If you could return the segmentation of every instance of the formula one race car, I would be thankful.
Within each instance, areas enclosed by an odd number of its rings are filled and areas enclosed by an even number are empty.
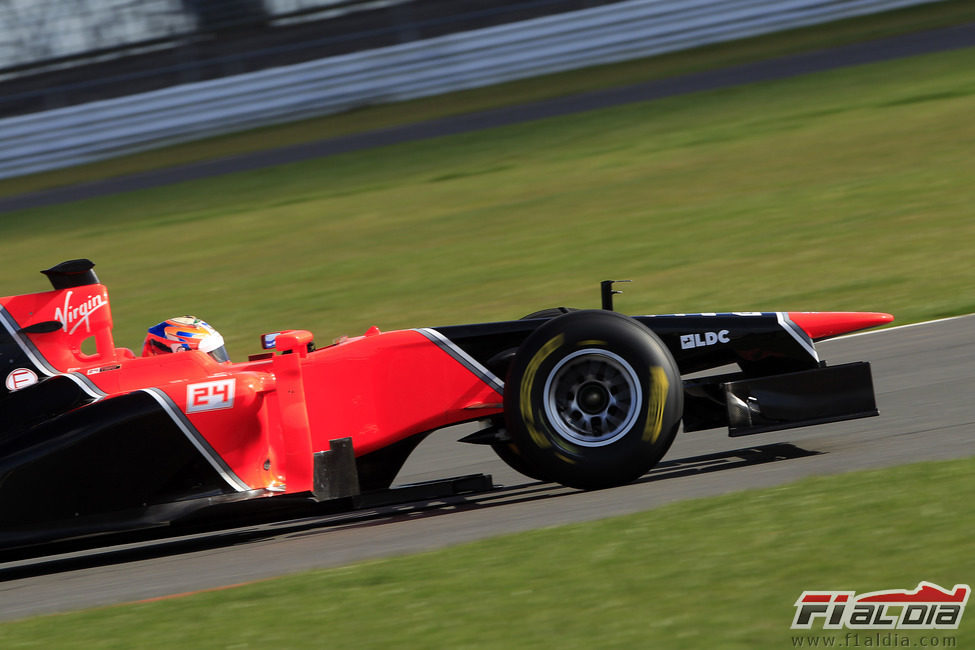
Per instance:
[[[710,313],[627,317],[612,310],[612,282],[602,284],[602,310],[549,309],[512,321],[382,332],[377,328],[317,349],[310,331],[291,330],[262,335],[263,352],[240,364],[219,360],[201,350],[142,357],[114,346],[108,292],[98,281],[88,260],[70,260],[45,271],[54,290],[0,299],[0,467],[0,547],[11,549],[41,542],[152,528],[246,510],[272,502],[335,502],[350,507],[389,488],[408,455],[432,430],[475,420],[484,426],[463,440],[490,445],[507,464],[529,477],[589,490],[632,482],[662,459],[683,421],[684,432],[725,426],[733,436],[877,415],[868,362],[827,367],[817,356],[813,341],[891,321],[891,315],[876,313]],[[734,364],[736,372],[701,377],[702,372]]]

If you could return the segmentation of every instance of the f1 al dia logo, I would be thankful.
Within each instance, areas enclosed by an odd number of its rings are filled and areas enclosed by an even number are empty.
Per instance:
[[[968,584],[956,584],[950,591],[930,582],[921,581],[915,590],[891,590],[871,592],[857,595],[854,591],[803,591],[795,603],[796,612],[791,629],[810,629],[816,624],[821,624],[822,629],[855,629],[878,630],[902,629],[913,630],[938,629],[957,629],[961,621],[971,590]]]

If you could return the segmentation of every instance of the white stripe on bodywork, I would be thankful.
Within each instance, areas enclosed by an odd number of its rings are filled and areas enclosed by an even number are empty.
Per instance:
[[[790,319],[787,312],[776,312],[777,321],[812,357],[815,361],[819,362],[818,354],[812,342],[802,329]]]
[[[484,381],[489,384],[499,393],[503,395],[504,387],[504,382],[488,369],[449,339],[439,332],[430,328],[421,328],[416,330],[438,345],[463,365]]]
[[[35,366],[39,371],[48,376],[53,376],[60,373],[44,359],[29,341],[24,339],[15,326],[16,322],[6,309],[0,305],[0,321],[21,350]]]
[[[228,484],[238,492],[248,491],[253,489],[240,479],[235,474],[203,437],[187,419],[171,399],[164,392],[157,388],[140,389],[151,396],[157,401],[199,452]]]
[[[75,382],[86,393],[97,401],[107,396],[107,394],[98,388],[86,377],[77,373],[67,373],[55,376],[64,376]]]
[[[29,340],[22,336],[15,326],[16,322],[6,309],[0,306],[0,321],[11,337],[32,364],[43,374],[48,377],[63,376],[73,381],[88,395],[97,401],[107,395],[95,386],[88,378],[78,373],[62,373],[52,366],[40,353]]]

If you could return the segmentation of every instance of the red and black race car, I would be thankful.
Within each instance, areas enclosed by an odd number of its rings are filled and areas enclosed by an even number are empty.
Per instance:
[[[878,313],[727,313],[626,316],[612,310],[612,282],[602,283],[602,310],[549,309],[512,321],[382,332],[377,328],[317,349],[310,331],[292,330],[263,335],[264,352],[240,363],[219,360],[201,350],[141,357],[114,345],[108,293],[86,260],[71,260],[44,271],[54,287],[52,291],[0,298],[0,543],[7,550],[37,543],[231,517],[276,503],[336,503],[350,508],[389,488],[408,455],[432,431],[462,422],[481,421],[483,427],[463,441],[489,444],[506,463],[529,477],[588,490],[629,483],[649,470],[666,453],[683,421],[684,432],[725,426],[733,436],[877,415],[868,362],[828,366],[818,358],[813,341],[889,322],[892,316]]]

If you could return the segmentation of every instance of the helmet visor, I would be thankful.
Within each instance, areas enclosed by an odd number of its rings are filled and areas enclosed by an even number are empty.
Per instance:
[[[212,357],[212,358],[221,363],[230,361],[229,356],[224,346],[221,346],[207,353]]]

